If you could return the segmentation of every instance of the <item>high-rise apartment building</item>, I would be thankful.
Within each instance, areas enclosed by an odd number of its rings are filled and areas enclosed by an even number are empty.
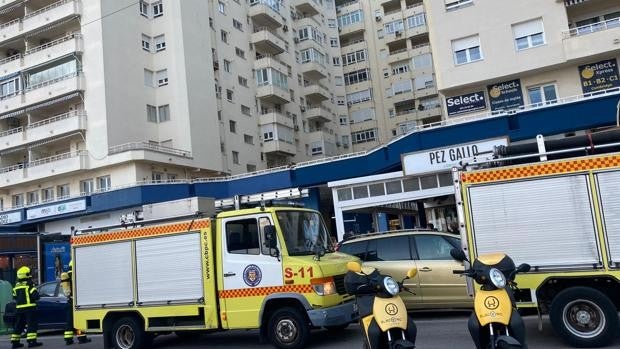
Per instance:
[[[440,93],[445,115],[449,119],[480,113],[489,115],[531,108],[543,108],[548,105],[604,93],[608,90],[620,87],[618,64],[620,57],[620,2],[604,0],[562,0],[550,1],[528,0],[511,1],[507,0],[446,0],[442,1],[425,1],[433,58],[435,65],[437,86]],[[588,115],[570,115],[567,109],[567,118],[588,118]],[[520,125],[513,125],[517,130]]]
[[[141,182],[156,182],[248,172],[351,151],[349,124],[340,124],[339,119],[347,116],[346,106],[336,99],[345,92],[341,65],[333,65],[333,58],[340,56],[334,3],[330,1],[312,0],[104,0],[0,0],[0,209],[37,204]]]
[[[435,82],[433,63],[425,10],[422,0],[385,0],[368,1],[335,0],[342,56],[341,58],[347,95],[340,97],[345,100],[349,109],[349,119],[340,121],[351,124],[351,139],[355,150],[369,149],[410,131],[417,126],[441,121],[442,115]]]

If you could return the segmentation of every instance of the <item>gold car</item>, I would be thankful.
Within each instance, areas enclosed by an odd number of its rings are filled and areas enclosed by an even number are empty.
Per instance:
[[[462,263],[455,261],[450,255],[451,248],[461,248],[460,237],[450,234],[427,230],[408,230],[383,233],[376,233],[361,235],[339,243],[338,251],[359,257],[363,262],[364,266],[371,266],[377,268],[383,273],[391,276],[398,281],[402,280],[408,270],[414,267],[418,269],[417,275],[413,278],[405,281],[404,285],[416,294],[414,295],[405,291],[400,294],[408,309],[453,308],[473,308],[473,301],[467,294],[465,277],[453,274],[453,270],[463,270]]]

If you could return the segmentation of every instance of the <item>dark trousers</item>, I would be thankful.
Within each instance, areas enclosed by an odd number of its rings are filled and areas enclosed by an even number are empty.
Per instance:
[[[17,309],[16,314],[15,324],[11,338],[12,343],[20,343],[21,334],[26,326],[27,324],[27,342],[36,342],[37,338],[38,321],[37,306],[27,308]]]
[[[382,333],[375,319],[373,319],[368,328],[368,341],[369,349],[378,349],[382,347],[381,344],[382,341],[387,341],[387,334]],[[406,339],[415,344],[417,333],[417,328],[414,322],[410,317],[407,321]],[[397,340],[402,338],[402,335],[400,333],[400,329],[396,329],[391,331],[392,340]]]
[[[490,332],[488,326],[481,327],[475,313],[472,313],[468,322],[468,329],[477,349],[486,349],[490,341]],[[516,310],[513,310],[509,324],[508,329],[510,336],[515,338],[522,346],[522,348],[527,349],[525,334],[525,327],[522,318]],[[505,335],[505,333],[501,333],[493,332],[499,335]],[[494,330],[497,331],[495,328],[494,326]]]
[[[73,342],[73,337],[75,333],[77,336],[78,342],[83,342],[87,340],[86,335],[77,330],[75,330],[73,322],[73,304],[72,299],[68,299],[67,304],[65,308],[65,321],[64,338],[66,342],[71,343]]]

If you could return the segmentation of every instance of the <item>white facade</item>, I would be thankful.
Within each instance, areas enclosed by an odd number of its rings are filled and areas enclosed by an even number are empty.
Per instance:
[[[337,29],[327,25],[327,18],[335,18],[335,7],[317,0],[296,0],[284,5],[274,0],[231,1],[169,0],[153,1],[107,0],[0,0],[0,207],[4,210],[48,202],[142,182],[164,182],[249,172],[348,152],[340,140],[350,134],[349,125],[338,125],[338,115],[346,115],[346,107],[336,105],[334,96],[344,94],[344,87],[336,85],[335,78],[342,75],[341,68],[326,63],[340,51],[337,44],[330,45],[329,37],[336,37]],[[264,72],[267,80],[256,79]],[[306,37],[309,28],[315,35]]]

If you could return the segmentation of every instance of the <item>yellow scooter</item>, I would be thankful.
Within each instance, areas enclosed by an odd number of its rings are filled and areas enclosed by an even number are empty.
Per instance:
[[[361,265],[356,262],[349,262],[347,266],[349,271],[345,277],[345,287],[348,293],[356,296],[356,301],[358,305],[360,316],[360,323],[365,339],[364,349],[415,349],[416,325],[408,316],[406,307],[399,294],[403,290],[409,291],[403,286],[403,282],[397,282],[392,277],[380,274],[378,270],[374,268],[363,271]],[[417,269],[413,268],[407,272],[405,279],[414,277],[417,273]]]
[[[501,253],[479,255],[473,262],[470,269],[464,270],[454,270],[453,273],[464,275],[473,279],[480,285],[480,289],[475,291],[474,302],[474,312],[469,320],[468,327],[477,349],[500,349],[527,348],[525,341],[525,331],[522,319],[517,311],[513,291],[516,286],[514,279],[517,273],[530,271],[530,264],[521,264],[517,269],[511,257]],[[464,252],[459,249],[453,249],[450,254],[455,260],[463,262],[468,261]]]

